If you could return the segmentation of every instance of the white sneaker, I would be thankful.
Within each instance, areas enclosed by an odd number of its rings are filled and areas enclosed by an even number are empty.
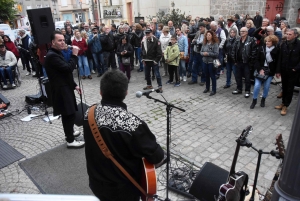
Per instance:
[[[75,136],[73,137],[79,137],[81,133],[80,131],[74,131],[73,135]]]
[[[16,87],[16,86],[13,82],[12,87]]]
[[[6,89],[8,88],[7,85],[3,85],[3,88]]]
[[[180,81],[182,81],[182,77],[180,75]]]
[[[90,72],[93,74],[97,73],[93,70]]]
[[[72,149],[83,148],[85,144],[85,142],[83,141],[78,141],[74,140],[72,143],[68,143],[67,141],[67,148],[74,148]]]
[[[26,75],[27,76],[31,75],[31,72],[27,72]]]
[[[34,72],[33,70],[32,75],[35,76],[36,74],[35,70]]]
[[[185,75],[183,78],[183,81],[187,81],[187,77]]]

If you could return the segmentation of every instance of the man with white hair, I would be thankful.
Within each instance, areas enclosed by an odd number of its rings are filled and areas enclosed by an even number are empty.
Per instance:
[[[219,22],[220,20],[223,24],[225,28],[227,24],[226,21],[225,21],[223,16],[221,14],[219,17]]]

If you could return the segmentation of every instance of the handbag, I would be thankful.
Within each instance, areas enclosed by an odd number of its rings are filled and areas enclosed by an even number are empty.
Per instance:
[[[219,59],[214,59],[213,62],[214,68],[216,68],[216,69],[220,67],[221,65],[221,61],[220,63]]]
[[[254,72],[254,77],[261,80],[267,80],[269,76],[265,74],[266,75],[261,75],[256,69]]]
[[[122,64],[125,65],[130,65],[130,57],[122,57]]]

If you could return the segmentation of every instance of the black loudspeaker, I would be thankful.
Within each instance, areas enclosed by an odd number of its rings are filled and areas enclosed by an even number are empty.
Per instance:
[[[229,174],[229,172],[209,162],[206,162],[198,173],[189,191],[190,194],[194,196],[198,199],[202,201],[215,201],[215,196],[218,197],[219,195],[219,190],[221,185],[227,183],[227,179]]]
[[[8,99],[0,93],[0,105],[2,102],[8,106],[10,105],[10,101],[8,101]]]
[[[139,23],[141,19],[144,20],[144,17],[135,17],[135,23]]]
[[[50,7],[46,7],[48,8],[31,9],[27,10],[28,17],[30,24],[35,43],[39,45],[44,44],[46,44],[50,42],[50,37],[53,32],[55,28]]]
[[[84,120],[83,118],[85,113],[90,106],[89,106],[84,103],[81,104],[80,102],[77,106],[78,107],[78,111],[76,111],[75,116],[75,125],[79,126],[83,126],[83,120]],[[83,114],[82,112],[83,110]]]

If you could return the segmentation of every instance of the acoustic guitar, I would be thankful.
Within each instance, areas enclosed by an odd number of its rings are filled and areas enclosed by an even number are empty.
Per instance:
[[[247,126],[243,131],[239,138],[236,140],[237,144],[236,148],[235,153],[231,167],[231,168],[228,179],[227,178],[228,183],[221,185],[221,186],[219,190],[219,196],[217,200],[220,201],[240,201],[244,200],[245,196],[245,193],[241,193],[243,190],[243,186],[248,177],[245,173],[241,172],[235,172],[235,168],[240,148],[240,146],[245,146],[250,147],[252,144],[247,141],[246,137],[251,133],[253,129],[252,126]]]
[[[155,195],[157,191],[157,180],[155,168],[155,165],[150,163],[144,158],[142,158],[143,164],[143,168],[140,185],[145,191],[147,195],[142,195],[142,201],[149,201],[154,200],[153,197],[153,195]]]
[[[279,165],[275,174],[272,181],[270,188],[266,191],[263,201],[271,201],[272,195],[274,189],[274,185],[275,183],[278,179],[283,165],[283,160]],[[282,134],[278,134],[276,137],[276,148],[278,151],[278,153],[275,153],[276,158],[283,159],[284,159],[285,152],[285,148],[282,137]]]

